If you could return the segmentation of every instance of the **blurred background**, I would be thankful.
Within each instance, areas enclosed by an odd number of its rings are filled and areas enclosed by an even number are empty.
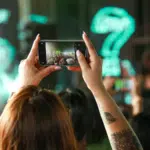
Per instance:
[[[6,0],[0,0],[0,103],[1,111],[4,106],[11,92],[14,88],[13,83],[16,78],[18,73],[17,71],[20,61],[25,58],[30,50],[33,41],[38,33],[40,33],[42,39],[51,39],[80,40],[83,31],[85,31],[91,39],[95,46],[99,55],[104,59],[103,64],[103,73],[104,83],[116,101],[123,106],[132,106],[132,92],[136,76],[142,75],[143,77],[141,88],[145,90],[141,96],[145,96],[147,100],[142,106],[145,112],[149,108],[150,88],[150,79],[149,75],[150,61],[150,10],[150,0],[118,0],[120,1],[112,0],[12,0],[14,1]],[[81,88],[86,88],[86,87],[81,77],[81,72],[71,72],[64,68],[63,71],[57,73],[53,73],[50,78],[48,76],[41,84],[40,86],[54,90],[58,92],[66,88],[72,87]]]

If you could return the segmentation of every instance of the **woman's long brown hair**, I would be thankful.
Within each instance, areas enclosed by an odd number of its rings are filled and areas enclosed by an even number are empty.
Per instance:
[[[14,94],[8,102],[0,118],[0,150],[76,150],[76,142],[71,123],[69,116],[66,110],[58,96],[51,92],[46,90],[42,90],[36,87],[32,86],[28,86],[20,90],[18,93]]]

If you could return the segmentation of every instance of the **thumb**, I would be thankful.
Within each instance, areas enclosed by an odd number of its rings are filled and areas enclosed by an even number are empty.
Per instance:
[[[39,78],[44,78],[53,72],[59,70],[61,70],[61,67],[59,66],[50,66],[48,67],[47,67],[41,70],[38,74]]]
[[[77,50],[76,54],[78,59],[79,65],[80,63],[81,70],[84,71],[84,70],[89,69],[89,65],[88,65],[86,60],[83,54],[78,50]]]

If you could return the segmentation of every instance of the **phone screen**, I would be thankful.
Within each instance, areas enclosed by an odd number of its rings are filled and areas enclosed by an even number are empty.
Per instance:
[[[115,83],[115,90],[118,91],[123,90],[130,91],[132,89],[133,85],[133,84],[132,80],[128,79],[117,79]]]
[[[39,60],[41,65],[49,65],[72,66],[77,66],[79,65],[77,60],[76,53],[77,50],[80,50],[85,57],[87,57],[86,48],[84,41],[71,41],[59,40],[53,41],[51,40],[47,41],[43,40],[45,41],[40,41],[39,46]]]

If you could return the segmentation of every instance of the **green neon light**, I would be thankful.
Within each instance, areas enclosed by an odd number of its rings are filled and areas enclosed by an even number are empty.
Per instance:
[[[110,75],[114,77],[117,77],[121,75],[121,71],[120,67],[116,67],[116,66],[120,66],[120,59],[116,58],[106,58],[104,59],[103,60],[102,75],[105,76]]]
[[[115,85],[115,90],[119,90],[123,88],[124,86],[124,84],[122,80],[121,79],[117,79],[119,80],[116,80]]]
[[[132,97],[130,93],[126,93],[125,96],[124,100],[125,98],[125,104],[130,105],[131,105],[132,101]]]
[[[91,27],[91,31],[96,34],[108,34],[103,44],[101,49],[99,50],[99,54],[103,56],[105,58],[104,61],[105,62],[107,61],[106,65],[104,62],[103,70],[103,74],[104,76],[111,75],[113,76],[118,74],[118,76],[120,76],[119,72],[121,72],[120,69],[120,64],[116,62],[119,60],[120,51],[122,47],[129,39],[135,31],[135,21],[133,17],[124,9],[116,7],[106,7],[99,10],[94,17],[92,21]],[[133,75],[135,72],[130,62],[129,61],[127,62],[123,62],[123,65],[127,66],[125,67],[131,69],[128,69],[129,73]],[[113,72],[116,71],[116,74]],[[107,60],[110,59],[110,61]],[[112,67],[107,67],[110,66]]]
[[[104,8],[99,10],[94,17],[92,21],[91,27],[91,31],[94,33],[99,34],[109,34],[105,41],[104,41],[101,51],[100,49],[100,54],[105,57],[118,57],[120,53],[120,50],[122,47],[129,39],[135,31],[135,21],[133,17],[125,10],[121,8],[113,7],[106,7]]]
[[[33,22],[35,22],[41,24],[47,24],[48,22],[48,17],[40,15],[35,14],[31,14],[29,17],[29,19]]]
[[[5,9],[0,9],[0,24],[4,24],[9,22],[8,21],[11,15],[11,12],[9,10]]]
[[[12,73],[7,73],[7,70],[10,66],[14,60],[15,59],[16,51],[16,50],[12,44],[11,46],[11,43],[6,39],[0,38],[0,63],[2,63],[5,65],[0,65],[0,101],[2,97],[2,101],[7,100],[7,99],[10,93],[14,87],[13,84],[15,78],[17,74],[17,73],[16,69],[11,72]],[[17,69],[17,66],[16,67]]]
[[[126,69],[130,76],[132,76],[136,75],[136,72],[132,64],[129,60],[122,60],[121,62],[122,66]]]
[[[6,70],[7,68],[8,70],[8,68],[13,61],[15,57],[16,53],[16,50],[15,49],[7,39],[0,38],[0,62],[5,62],[5,65],[1,65],[0,68],[0,73]]]
[[[16,65],[11,73],[9,73],[7,72],[10,66],[13,62],[15,58],[16,54],[16,50],[15,48],[7,39],[3,38],[0,37],[0,64],[1,62],[0,69],[0,100],[3,101],[7,100],[8,97],[13,88],[14,88],[13,83],[16,76],[17,75],[18,65]],[[0,9],[0,24],[4,24],[8,23],[9,19],[10,19],[11,13],[9,10],[5,9]]]

